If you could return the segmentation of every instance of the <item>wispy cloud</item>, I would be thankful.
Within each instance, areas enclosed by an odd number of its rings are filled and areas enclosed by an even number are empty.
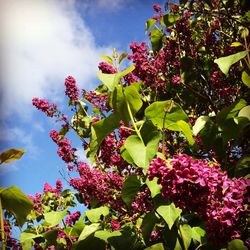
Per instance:
[[[94,80],[98,61],[101,55],[110,53],[111,48],[103,48],[96,45],[93,35],[80,16],[76,9],[76,1],[58,0],[9,0],[0,2],[1,40],[0,45],[2,62],[1,63],[1,101],[2,115],[7,116],[17,114],[27,119],[31,114],[31,99],[36,96],[57,99],[62,90],[65,77],[70,74],[74,76],[81,87],[90,88]],[[101,5],[103,0],[98,0]]]
[[[29,156],[32,157],[34,157],[39,154],[39,150],[38,149],[34,143],[33,137],[31,133],[26,132],[20,128],[16,127],[12,127],[12,128],[2,126],[2,128],[0,131],[0,141],[1,145],[6,145],[8,147],[23,148],[29,152]],[[4,148],[7,149],[9,148]]]

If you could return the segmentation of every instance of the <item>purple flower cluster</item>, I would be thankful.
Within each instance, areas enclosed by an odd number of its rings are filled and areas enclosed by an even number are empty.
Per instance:
[[[18,243],[16,239],[12,238],[11,227],[11,226],[8,220],[4,220],[4,228],[5,242],[7,243],[3,243],[2,238],[2,233],[0,236],[0,242],[1,240],[2,244],[6,244],[7,248],[7,249],[20,250],[22,249],[21,245]]]
[[[42,195],[40,193],[36,193],[35,196],[29,195],[28,194],[28,198],[32,200],[33,202],[33,210],[38,212],[38,214],[41,214],[43,209],[42,205],[41,200]]]
[[[79,90],[76,84],[76,83],[75,79],[71,76],[68,76],[65,80],[65,88],[66,86],[65,94],[69,97],[73,104],[77,103],[77,102],[79,98]]]
[[[79,218],[81,214],[79,211],[77,211],[71,214],[69,214],[69,215],[65,220],[65,224],[71,226],[73,226],[75,223]]]
[[[240,238],[244,220],[247,212],[246,204],[249,204],[250,181],[245,179],[230,179],[226,173],[221,173],[219,167],[215,165],[210,165],[206,160],[194,160],[189,156],[182,154],[174,157],[170,162],[171,166],[167,165],[165,160],[159,157],[153,160],[150,165],[148,172],[149,179],[151,180],[155,177],[158,177],[158,183],[162,185],[162,194],[164,198],[172,200],[176,205],[185,211],[197,212],[198,216],[206,221],[208,237],[217,245],[226,243],[235,238]]]
[[[50,132],[50,136],[52,139],[58,146],[57,154],[67,163],[69,163],[75,160],[76,156],[75,155],[76,149],[71,147],[71,142],[65,137],[64,137],[61,139],[59,139],[59,133],[55,130],[51,130]]]
[[[48,117],[53,117],[54,114],[58,112],[57,107],[55,104],[51,104],[45,99],[33,98],[32,100],[32,104],[39,110],[40,110],[45,113]]]
[[[122,207],[121,191],[123,184],[123,177],[117,174],[112,172],[104,173],[99,170],[91,169],[88,164],[81,162],[78,165],[78,170],[80,177],[78,178],[71,178],[70,185],[77,190],[82,194],[85,205],[89,205],[92,200],[97,200],[103,204],[109,204],[112,208],[120,210]]]
[[[108,99],[108,95],[106,94],[101,94],[97,93],[94,91],[86,92],[84,89],[82,92],[84,99],[85,99],[89,102],[95,107],[101,110],[102,111],[108,111],[109,109]]]
[[[147,188],[146,187],[143,191],[139,191],[136,196],[134,200],[131,204],[131,207],[132,211],[136,211],[138,213],[146,213],[152,211],[153,207],[153,203],[151,197],[151,193],[149,189]]]
[[[56,182],[56,187],[54,187],[46,182],[44,185],[43,192],[46,193],[46,192],[57,193],[57,194],[61,192],[63,188],[63,187],[62,183],[60,179],[59,178]]]
[[[160,90],[164,90],[168,82],[176,84],[180,84],[180,78],[176,73],[172,75],[172,72],[170,75],[170,71],[173,70],[173,72],[179,72],[180,63],[177,59],[179,54],[178,47],[176,41],[168,39],[162,49],[155,55],[150,54],[145,42],[138,44],[136,42],[132,42],[130,46],[132,53],[131,55],[128,55],[128,59],[133,61],[135,68],[133,72],[134,77],[137,77],[139,80],[144,82],[146,86],[150,86],[154,90],[158,89]]]
[[[108,74],[115,74],[117,72],[113,66],[106,62],[100,62],[98,66],[99,70],[103,73]]]

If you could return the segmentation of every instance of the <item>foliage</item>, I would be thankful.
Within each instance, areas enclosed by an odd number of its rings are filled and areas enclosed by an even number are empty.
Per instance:
[[[33,105],[50,117],[54,117],[62,123],[62,129],[58,131],[52,130],[49,134],[58,147],[57,153],[67,165],[69,176],[68,182],[75,191],[63,190],[59,179],[54,187],[46,183],[44,187],[44,193],[29,197],[33,202],[33,208],[26,218],[26,223],[20,237],[20,244],[15,244],[16,248],[30,249],[32,245],[36,249],[179,249],[246,249],[250,247],[249,230],[249,162],[250,147],[249,143],[250,119],[249,113],[250,99],[249,80],[250,72],[249,37],[250,12],[247,1],[225,0],[204,1],[186,0],[178,4],[166,4],[164,12],[157,3],[153,7],[156,13],[147,21],[146,26],[150,44],[132,42],[130,46],[132,53],[128,55],[114,51],[112,56],[101,56],[106,62],[100,62],[98,77],[101,83],[94,91],[79,90],[73,77],[66,77],[65,85],[70,107],[74,112],[71,120],[45,99],[33,98]],[[86,154],[92,165],[79,160],[70,140],[66,136],[70,131],[75,132],[82,141]],[[126,69],[122,68],[122,62],[126,58],[133,64]],[[89,209],[81,215],[82,208],[81,203]],[[80,211],[72,212],[72,207],[77,205]],[[77,172],[79,177],[73,177],[73,171]],[[9,212],[13,212],[9,207],[5,207]],[[18,222],[18,215],[14,213]]]

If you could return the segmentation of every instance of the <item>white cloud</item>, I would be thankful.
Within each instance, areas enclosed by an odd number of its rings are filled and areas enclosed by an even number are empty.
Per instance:
[[[9,127],[2,127],[2,129],[0,131],[0,140],[1,144],[6,145],[11,148],[11,147],[16,148],[24,148],[30,154],[27,154],[31,157],[35,157],[39,154],[39,150],[37,146],[34,143],[33,137],[32,134],[28,133],[21,129],[17,127],[7,128]]]
[[[1,72],[0,80],[2,88],[1,99],[2,115],[7,116],[18,114],[22,117],[27,118],[31,117],[31,112],[34,108],[30,105],[32,97],[44,97],[54,99],[60,99],[58,93],[62,93],[65,76],[71,75],[75,77],[80,87],[85,87],[90,88],[96,77],[97,65],[101,55],[106,54],[110,54],[112,48],[104,48],[96,46],[94,38],[90,31],[81,18],[75,7],[75,1],[65,0],[9,0],[7,1],[0,1],[0,19],[1,39],[0,43],[1,55]],[[99,5],[106,1],[98,0]],[[109,2],[116,2],[109,0]]]

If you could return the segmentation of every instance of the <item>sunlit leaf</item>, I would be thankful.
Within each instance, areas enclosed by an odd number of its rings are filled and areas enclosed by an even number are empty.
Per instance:
[[[127,56],[127,53],[123,52],[119,57],[118,61],[119,65]]]
[[[151,139],[147,142],[146,146],[144,141],[143,143],[140,138],[136,135],[132,135],[127,138],[124,145],[134,162],[137,166],[145,169],[146,170],[149,165],[150,162],[153,158],[158,150],[158,146],[160,138],[159,132],[155,132],[151,134]]]
[[[99,221],[101,216],[105,216],[104,217],[108,215],[109,213],[109,208],[107,206],[103,206],[101,207],[100,207],[92,209],[86,211],[85,214],[92,223],[98,222]]]
[[[185,250],[189,250],[188,249],[191,243],[192,237],[192,228],[187,224],[183,224],[185,225],[180,225],[180,231],[183,242],[185,249]]]
[[[92,223],[94,224],[87,225],[85,226],[78,239],[78,241],[81,241],[85,239],[89,236],[95,232],[99,229],[100,229],[100,223]]]
[[[153,198],[158,194],[161,192],[161,185],[157,183],[158,179],[156,177],[151,181],[150,182],[147,178],[146,183],[151,193],[151,197]]]
[[[245,71],[242,72],[242,77],[241,78],[243,83],[249,88],[250,88],[250,75]]]
[[[154,19],[148,19],[146,23],[146,32],[148,32],[151,27],[153,27],[156,22],[156,20]]]
[[[22,246],[22,247],[24,250],[28,250],[32,249],[32,247],[34,243],[34,239],[36,238],[43,237],[43,235],[31,233],[26,232],[22,232],[20,235],[20,242]]]
[[[203,241],[201,241],[202,237],[204,237],[206,232],[205,231],[205,230],[200,227],[192,227],[192,238],[200,243]]]
[[[214,60],[215,63],[218,64],[219,67],[222,72],[226,75],[227,75],[231,66],[237,62],[242,59],[246,56],[248,52],[247,51],[243,51],[235,54],[224,57],[219,58]]]
[[[24,153],[25,151],[26,153],[26,151],[22,149],[17,149],[14,148],[7,150],[1,153],[0,156],[0,164],[12,162],[12,161],[20,159]]]
[[[193,127],[193,133],[195,136],[199,134],[199,133],[205,126],[205,124],[211,119],[207,116],[200,116],[196,121]]]
[[[239,110],[238,117],[245,117],[249,119],[250,121],[250,105],[243,107],[240,111]]]
[[[26,222],[26,218],[32,209],[33,203],[19,188],[15,186],[10,186],[12,187],[6,188],[0,192],[0,196],[3,208],[4,208],[14,214],[16,218],[17,222],[20,227]]]
[[[113,61],[111,57],[105,55],[103,56],[100,57],[109,63],[109,64],[113,65]]]
[[[179,218],[182,211],[182,210],[176,207],[175,206],[172,202],[170,205],[164,205],[157,208],[157,211],[162,217],[166,222],[169,228],[170,229],[171,229],[177,219]]]
[[[168,101],[163,101],[155,102],[146,108],[145,113],[146,119],[151,120],[154,125],[160,129],[164,129],[162,128],[174,130],[179,130],[179,126],[175,123],[180,120],[188,121],[188,117],[186,114],[179,105],[175,103],[171,100],[166,100]],[[170,108],[171,105],[171,110]]]
[[[52,227],[53,227],[57,225],[61,222],[62,222],[62,219],[69,213],[67,212],[69,211],[65,210],[60,212],[55,211],[47,212],[49,213],[44,213],[44,216],[45,222],[49,224],[51,228]]]

